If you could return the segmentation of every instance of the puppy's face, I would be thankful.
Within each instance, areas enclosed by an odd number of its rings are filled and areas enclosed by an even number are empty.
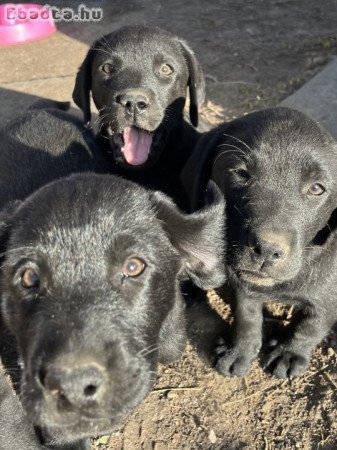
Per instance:
[[[17,339],[24,364],[22,387],[22,402],[32,420],[49,434],[56,435],[60,441],[72,441],[88,436],[111,432],[146,395],[154,384],[163,328],[174,327],[176,337],[166,336],[168,342],[170,338],[183,348],[184,332],[172,311],[182,308],[178,279],[183,276],[185,262],[179,251],[182,240],[164,229],[170,221],[164,217],[176,214],[175,227],[182,216],[166,198],[151,196],[144,190],[129,183],[109,176],[77,175],[44,187],[18,207],[11,220],[13,227],[6,226],[6,233],[10,233],[2,278],[2,303],[5,320]],[[171,244],[171,239],[177,241],[177,246]],[[200,272],[200,260],[197,265]]]
[[[233,122],[228,128],[219,131],[216,154],[212,171],[212,179],[221,187],[227,198],[229,227],[228,232],[229,244],[228,263],[232,270],[241,280],[255,287],[267,287],[293,279],[303,266],[310,267],[310,262],[306,257],[306,251],[312,246],[316,245],[318,234],[327,224],[336,206],[337,184],[337,148],[331,137],[324,133],[316,123],[301,113],[281,108],[252,114]]]
[[[203,79],[201,71],[192,52],[184,43],[174,36],[162,30],[152,27],[131,26],[123,28],[100,39],[93,45],[79,72],[74,92],[75,102],[85,111],[83,98],[85,90],[83,80],[87,79],[87,89],[91,89],[94,102],[100,113],[100,128],[103,135],[109,139],[114,159],[126,167],[147,167],[156,162],[170,132],[182,118],[188,84],[193,92],[191,102],[195,104],[196,96],[195,84],[199,83],[199,102],[203,101]]]

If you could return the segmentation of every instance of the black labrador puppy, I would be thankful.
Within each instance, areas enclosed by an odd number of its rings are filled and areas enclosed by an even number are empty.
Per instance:
[[[146,26],[126,26],[96,41],[90,49],[78,72],[73,93],[74,102],[83,110],[85,122],[90,122],[90,91],[99,113],[99,138],[109,156],[112,165],[118,173],[145,186],[161,190],[179,199],[180,190],[179,175],[181,169],[199,137],[199,133],[183,119],[183,111],[188,87],[191,125],[198,126],[198,105],[203,102],[205,95],[205,83],[201,69],[193,52],[183,40],[159,28]]]
[[[265,365],[277,378],[300,376],[308,365],[313,348],[327,335],[337,318],[337,150],[337,145],[333,138],[313,120],[300,112],[285,108],[277,108],[253,113],[220,126],[203,136],[183,172],[186,188],[190,195],[192,209],[198,208],[206,181],[213,180],[220,188],[226,198],[228,223],[226,237],[228,242],[227,261],[229,279],[227,285],[233,298],[235,319],[235,334],[232,346],[220,346],[217,350],[218,357],[217,368],[222,374],[242,376],[248,371],[252,360],[258,355],[262,340],[262,307],[265,302],[278,301],[298,305],[301,312],[294,334],[281,341],[274,342],[275,346],[265,360]]]
[[[201,212],[190,215],[183,215],[164,194],[149,192],[126,180],[119,179],[111,175],[78,174],[44,186],[21,203],[14,202],[1,214],[1,245],[5,250],[5,260],[2,264],[2,312],[7,325],[16,338],[24,365],[21,394],[23,407],[44,438],[58,445],[73,443],[89,436],[110,433],[150,391],[155,382],[158,362],[168,363],[178,358],[185,347],[184,304],[178,281],[189,276],[203,289],[222,283],[223,271],[219,248],[221,232],[216,236],[213,221],[220,232],[223,206],[220,193],[216,204]],[[77,442],[77,446],[85,448],[84,443]]]
[[[63,449],[82,449],[88,446],[87,437],[112,432],[133,408],[149,393],[155,381],[158,362],[168,363],[179,356],[185,345],[184,303],[180,291],[180,281],[188,277],[201,288],[206,289],[223,283],[223,244],[224,203],[221,194],[211,185],[208,190],[210,205],[200,212],[190,215],[182,214],[165,194],[148,191],[131,182],[111,175],[93,174],[77,174],[62,179],[74,170],[92,171],[101,168],[93,161],[84,137],[86,132],[63,111],[52,109],[35,109],[14,122],[0,134],[0,200],[1,303],[3,320],[16,339],[23,366],[21,397],[23,408],[38,431],[42,444]],[[13,423],[5,417],[0,417],[1,435],[11,436],[22,414],[13,396],[11,405],[20,416]],[[35,436],[30,432],[25,448],[35,448]],[[0,398],[8,394],[7,384],[1,384]],[[27,425],[23,416],[22,428]]]

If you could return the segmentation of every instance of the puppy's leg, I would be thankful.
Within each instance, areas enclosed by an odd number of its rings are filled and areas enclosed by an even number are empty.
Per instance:
[[[241,297],[241,294],[236,294],[234,317],[234,336],[232,348],[228,348],[224,340],[221,340],[215,351],[217,356],[216,369],[222,374],[226,376],[244,376],[249,370],[251,363],[257,356],[262,344],[262,325],[263,319],[262,308],[263,304],[261,300],[250,297]]]
[[[278,378],[287,378],[291,379],[303,374],[309,364],[313,348],[321,342],[331,329],[332,325],[326,318],[326,313],[318,311],[316,308],[307,308],[303,312],[303,319],[298,325],[293,336],[289,339],[282,343],[277,342],[265,359],[264,368]]]
[[[159,339],[159,363],[168,364],[178,359],[181,355],[185,348],[187,339],[186,334],[186,327],[184,310],[185,310],[181,296],[179,294],[172,309],[167,316],[162,326]]]

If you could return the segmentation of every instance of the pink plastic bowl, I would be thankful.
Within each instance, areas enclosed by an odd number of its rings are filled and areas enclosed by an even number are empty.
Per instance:
[[[33,4],[0,4],[0,46],[4,46],[22,43],[35,40],[50,35],[56,31],[56,27],[51,12],[44,6]]]

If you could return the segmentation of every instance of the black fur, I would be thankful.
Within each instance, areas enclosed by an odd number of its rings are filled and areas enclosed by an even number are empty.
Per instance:
[[[180,291],[179,282],[190,277],[199,287],[206,289],[223,283],[223,251],[222,243],[224,208],[222,196],[214,186],[208,186],[213,202],[205,210],[191,215],[182,214],[163,193],[152,192],[112,175],[92,174],[77,174],[62,179],[74,170],[81,171],[100,170],[100,165],[92,158],[84,138],[87,131],[59,110],[34,110],[24,116],[2,133],[0,144],[0,200],[2,207],[0,218],[0,246],[4,255],[1,262],[1,297],[3,318],[10,331],[15,335],[23,365],[21,396],[23,407],[45,443],[63,449],[81,449],[87,446],[87,437],[111,432],[150,391],[155,381],[158,362],[170,362],[179,356],[185,345],[184,303]],[[131,257],[143,260],[145,267],[139,277],[126,276],[124,265]],[[38,278],[37,285],[30,288],[24,287],[23,276],[29,268]],[[1,433],[10,436],[14,431],[9,420],[1,417]],[[35,448],[35,437],[27,436],[26,448]]]
[[[251,361],[257,357],[262,341],[262,307],[265,302],[276,301],[297,305],[302,313],[293,335],[274,342],[272,350],[264,358],[264,366],[277,377],[293,377],[301,375],[308,365],[313,348],[327,335],[337,318],[336,308],[337,272],[337,146],[333,138],[313,120],[299,112],[285,108],[276,108],[250,114],[219,127],[203,136],[182,174],[186,189],[189,193],[192,211],[198,208],[205,183],[211,179],[219,186],[226,199],[228,221],[226,238],[228,242],[227,261],[229,279],[228,286],[235,310],[235,333],[232,345],[221,345],[217,350],[218,360],[216,368],[225,375],[244,375],[249,369]]]
[[[101,143],[105,148],[114,169],[124,176],[145,186],[161,190],[179,200],[180,191],[179,173],[199,137],[199,133],[183,119],[183,111],[188,87],[190,102],[190,120],[195,127],[198,123],[198,106],[203,102],[205,94],[205,84],[202,72],[193,52],[183,40],[159,28],[146,26],[127,26],[101,38],[93,44],[79,70],[73,94],[74,101],[83,110],[85,123],[90,121],[90,91],[100,115],[99,124]],[[148,160],[141,165],[132,165],[127,162],[121,149],[124,145],[122,135],[125,127],[136,127],[151,132],[153,137]],[[139,112],[129,113],[121,103],[121,98],[133,91],[149,100],[147,107]],[[159,70],[165,62],[174,70],[170,76],[160,75]],[[108,74],[103,70],[106,64],[110,64],[111,70]]]
[[[46,101],[36,103],[26,112],[7,125],[5,129],[0,131],[0,208],[4,207],[8,202],[14,199],[20,200],[25,198],[41,186],[52,180],[78,172],[90,171],[105,172],[106,163],[103,154],[100,150],[91,131],[84,127],[81,120],[64,111],[70,104]]]

